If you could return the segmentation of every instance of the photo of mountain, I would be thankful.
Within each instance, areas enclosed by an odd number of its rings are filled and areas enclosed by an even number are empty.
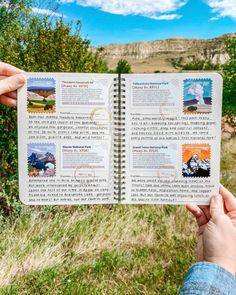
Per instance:
[[[48,112],[50,113],[55,112],[56,91],[55,90],[55,80],[51,78],[29,78],[27,82],[27,99],[28,105],[27,103],[28,112]]]
[[[182,169],[182,173],[183,177],[209,177],[210,175],[210,170],[211,166],[210,164],[211,150],[210,145],[206,144],[185,144],[182,146],[183,156]]]
[[[55,145],[53,144],[28,144],[28,175],[33,177],[38,176],[55,176],[56,168],[55,149]]]

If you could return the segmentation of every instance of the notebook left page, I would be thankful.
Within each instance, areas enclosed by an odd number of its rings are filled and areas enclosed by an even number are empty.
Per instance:
[[[113,186],[114,173],[113,164],[113,112],[114,80],[117,75],[101,74],[49,73],[26,73],[27,79],[27,84],[18,91],[18,142],[19,174],[19,195],[22,202],[29,205],[86,204],[114,203]]]

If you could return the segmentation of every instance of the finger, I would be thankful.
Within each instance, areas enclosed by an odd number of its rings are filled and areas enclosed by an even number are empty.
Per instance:
[[[196,219],[198,226],[201,226],[205,224],[209,221],[200,207],[194,204],[186,204],[186,207],[188,211],[192,213],[192,214]]]
[[[198,230],[198,236],[202,235],[207,225],[207,223],[202,225],[201,225]]]
[[[17,106],[17,102],[16,100],[3,95],[0,95],[0,104],[4,104],[4,105],[12,107],[16,107]]]
[[[225,205],[225,209],[226,207],[227,211],[235,211],[236,209],[236,199],[231,192],[230,192],[222,185],[220,185],[220,194],[222,195]]]
[[[204,213],[207,219],[210,220],[211,216],[210,211],[210,207],[208,204],[207,206],[203,205],[204,206],[199,206],[199,207]]]
[[[15,91],[14,91],[4,94],[6,96],[13,99],[17,99],[17,92]]]
[[[24,71],[6,63],[2,62],[0,62],[0,73],[1,75],[10,76],[21,73],[25,72]]]
[[[16,99],[17,98],[17,94],[16,91],[12,91],[12,92],[7,93],[4,95],[11,97],[11,98],[15,98]],[[0,80],[2,80],[8,78],[7,76],[1,76],[0,74]]]
[[[17,74],[13,76],[12,76],[0,81],[0,95],[11,92],[16,90],[22,86],[24,85],[25,81],[25,76],[21,74]]]
[[[16,91],[12,91],[12,92],[7,93],[4,95],[11,97],[11,98],[15,98],[16,100],[17,96],[17,95]],[[6,76],[1,76],[0,74],[0,80],[6,79],[8,77]]]
[[[196,217],[197,218],[201,216],[202,214],[202,212],[200,208],[195,204],[188,203],[187,205],[186,203],[186,206],[187,210],[193,214],[195,218]]]
[[[9,76],[4,75],[0,75],[0,80],[2,80],[8,77]]]
[[[224,205],[222,196],[219,193],[218,195],[214,195],[211,199],[210,207],[210,211],[212,218],[216,218],[221,215],[224,215]]]
[[[236,227],[236,211],[230,211],[232,212],[228,212],[227,215],[231,220],[233,225]]]

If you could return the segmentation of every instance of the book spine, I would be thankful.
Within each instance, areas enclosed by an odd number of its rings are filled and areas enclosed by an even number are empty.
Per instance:
[[[125,109],[125,80],[119,73],[118,78],[115,78],[114,85],[114,198],[119,202],[125,200],[125,171],[126,167],[125,152]]]

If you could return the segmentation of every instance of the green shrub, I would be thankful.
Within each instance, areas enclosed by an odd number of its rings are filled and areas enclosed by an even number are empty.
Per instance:
[[[107,64],[102,60],[102,49],[93,54],[89,49],[90,44],[88,40],[81,37],[80,33],[81,23],[78,21],[75,27],[73,23],[65,24],[62,19],[58,19],[52,22],[48,16],[44,17],[32,14],[31,10],[32,2],[27,0],[14,0],[9,7],[0,6],[0,60],[14,65],[26,71],[65,72],[108,72]],[[17,201],[18,196],[17,157],[17,134],[16,111],[0,105],[0,156],[1,160],[0,171],[0,203],[4,209],[5,213],[11,213],[18,212],[21,207]]]
[[[224,92],[223,107],[224,113],[228,114],[229,115],[236,115],[236,38],[230,38],[226,39],[226,46],[227,54],[228,52],[230,58],[228,62],[223,66],[224,86]]]
[[[182,69],[185,70],[206,70],[204,71],[218,70],[220,69],[220,65],[211,63],[210,61],[198,60],[196,60],[191,63],[186,64],[182,66]]]

